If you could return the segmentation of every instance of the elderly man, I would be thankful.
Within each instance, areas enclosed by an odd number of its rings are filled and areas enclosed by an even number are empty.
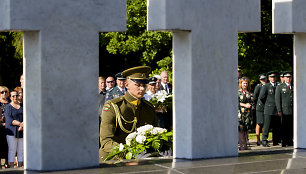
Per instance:
[[[168,73],[167,71],[162,71],[161,74],[161,86],[160,90],[164,90],[168,93],[166,94],[171,94],[172,92],[172,86],[169,82]]]
[[[100,135],[101,141],[101,151],[102,159],[105,159],[110,152],[111,152],[113,147],[120,143],[125,143],[125,139],[129,133],[136,131],[136,128],[148,124],[155,126],[157,125],[157,120],[154,108],[152,104],[147,101],[143,99],[146,89],[146,84],[149,82],[147,77],[151,69],[150,67],[146,66],[139,66],[126,70],[122,72],[122,76],[126,77],[125,87],[127,88],[127,92],[123,96],[107,101],[103,107],[101,127]]]

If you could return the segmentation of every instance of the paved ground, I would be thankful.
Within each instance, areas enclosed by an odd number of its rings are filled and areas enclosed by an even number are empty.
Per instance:
[[[264,147],[256,145],[255,141],[250,143],[251,150],[239,152],[239,157],[222,158],[214,159],[189,160],[166,158],[160,158],[158,159],[154,158],[136,161],[132,161],[101,163],[99,168],[76,170],[69,171],[49,172],[53,174],[81,174],[85,173],[92,174],[108,174],[117,173],[136,174],[140,173],[153,174],[173,174],[208,173],[217,174],[246,173],[252,173],[287,174],[306,173],[306,149],[294,149],[291,147],[282,148],[281,146]],[[36,174],[39,172],[28,171],[24,171],[21,169],[6,169],[4,170],[0,170],[0,173],[19,173]]]

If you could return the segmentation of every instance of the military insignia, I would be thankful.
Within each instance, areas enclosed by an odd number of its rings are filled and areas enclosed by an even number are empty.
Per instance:
[[[286,88],[283,88],[282,91],[285,92],[286,92]]]
[[[106,108],[106,107],[102,110],[105,111],[109,111],[109,108]]]
[[[241,95],[240,98],[241,101],[243,99],[243,95]]]
[[[272,93],[273,93],[273,89],[269,89],[269,92]]]
[[[249,96],[248,92],[246,95],[247,99]]]

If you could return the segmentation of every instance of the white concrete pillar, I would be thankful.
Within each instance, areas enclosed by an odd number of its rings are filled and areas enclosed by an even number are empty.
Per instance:
[[[306,86],[306,80],[305,76],[306,70],[306,13],[306,0],[273,0],[272,9],[273,15],[273,19],[272,32],[276,34],[278,33],[283,34],[294,34],[294,85],[294,148],[306,148],[306,114],[305,116],[306,110],[305,104],[306,98],[305,88]]]
[[[20,30],[24,32],[24,54],[25,106],[24,114],[25,126],[25,169],[43,171],[71,169],[98,166],[99,127],[97,114],[97,93],[98,61],[99,55],[98,51],[99,31],[124,31],[126,23],[126,0],[5,0],[1,0],[0,5],[0,31]]]
[[[148,0],[148,30],[164,30],[173,31],[173,49],[174,59],[173,64],[174,78],[174,157],[191,159],[233,156],[237,156],[238,129],[237,110],[238,110],[237,85],[238,50],[238,32],[247,32],[260,31],[260,0]]]

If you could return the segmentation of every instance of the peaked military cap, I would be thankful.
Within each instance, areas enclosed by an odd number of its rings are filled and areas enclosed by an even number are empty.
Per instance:
[[[274,71],[271,71],[266,74],[270,77],[274,77],[278,74]]]
[[[258,75],[259,79],[261,80],[266,78],[266,74],[264,73],[262,73]]]
[[[290,71],[285,71],[284,73],[284,77],[291,77],[292,76],[292,72]]]
[[[146,84],[148,83],[148,75],[151,70],[152,69],[148,66],[137,66],[139,67],[134,67],[126,70],[122,72],[122,76],[127,78],[128,79],[132,80],[137,83],[141,83]]]
[[[155,85],[156,84],[157,78],[153,76],[154,77],[149,78],[149,84],[152,85],[150,84]]]
[[[122,76],[122,73],[120,72],[116,74],[115,77],[116,79],[121,80],[125,80],[126,78]]]
[[[280,77],[284,77],[284,72],[286,71],[282,71],[278,74],[280,74]]]

